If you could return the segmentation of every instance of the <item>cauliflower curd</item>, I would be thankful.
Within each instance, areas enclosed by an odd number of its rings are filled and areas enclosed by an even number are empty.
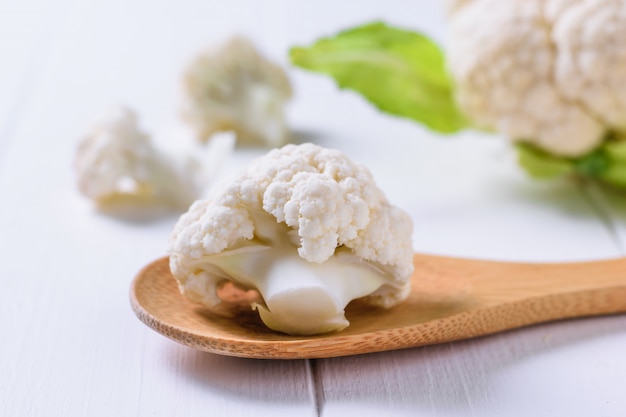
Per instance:
[[[174,162],[173,158],[157,149],[149,136],[139,128],[137,115],[131,109],[117,106],[105,114],[92,130],[81,140],[76,153],[74,164],[77,174],[79,192],[101,205],[123,201],[161,203],[178,207],[188,206],[199,194],[199,185],[196,179],[196,172],[200,170],[200,163],[191,159],[182,163]]]
[[[157,147],[150,136],[140,129],[137,116],[134,111],[124,107],[116,107],[107,112],[88,134],[79,142],[74,161],[79,191],[86,197],[92,200],[100,207],[126,205],[142,207],[163,206],[177,209],[186,208],[202,194],[217,172],[221,163],[228,158],[234,146],[234,138],[226,136],[214,138],[208,146],[196,155],[190,153],[172,154]]]
[[[495,130],[513,139],[531,143],[554,155],[568,157],[582,156],[600,145],[609,131],[626,131],[626,95],[622,93],[626,82],[626,24],[626,2],[622,0],[452,0],[449,10],[449,23],[448,66],[456,82],[458,101],[463,111],[477,126]]]
[[[288,130],[286,126],[284,109],[292,94],[291,85],[283,69],[260,54],[251,41],[242,37],[235,37],[222,44],[217,45],[201,54],[190,64],[185,73],[184,86],[185,99],[182,113],[183,117],[194,129],[200,141],[205,141],[216,132],[227,131],[235,132],[239,144],[275,147],[284,145],[288,140]]]
[[[194,203],[175,226],[170,243],[170,267],[182,293],[192,300],[210,306],[218,305],[217,287],[226,281],[231,281],[242,287],[258,290],[264,302],[255,306],[267,327],[286,333],[308,335],[343,329],[349,324],[343,310],[350,300],[363,297],[372,305],[389,308],[404,300],[410,289],[410,276],[413,270],[412,222],[408,214],[389,203],[365,167],[350,160],[340,152],[309,144],[287,146],[272,151],[252,163],[245,172],[212,192],[209,198]]]

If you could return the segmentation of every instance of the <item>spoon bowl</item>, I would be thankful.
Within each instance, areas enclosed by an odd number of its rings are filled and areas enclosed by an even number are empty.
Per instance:
[[[374,308],[356,300],[347,305],[346,315],[351,325],[343,331],[314,336],[290,336],[267,329],[249,305],[259,295],[253,291],[243,291],[231,285],[221,288],[219,295],[225,301],[211,310],[191,302],[181,295],[170,271],[168,257],[156,260],[142,269],[131,284],[130,299],[132,308],[140,320],[156,331],[180,343],[204,351],[231,356],[272,359],[319,358],[343,356],[407,348],[477,337],[533,324],[561,319],[626,312],[626,258],[590,262],[541,264],[484,261],[415,254],[414,259],[415,271],[412,277],[412,291],[406,301],[391,309]]]

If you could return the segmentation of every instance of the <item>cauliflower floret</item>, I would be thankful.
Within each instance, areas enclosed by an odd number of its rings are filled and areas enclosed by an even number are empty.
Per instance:
[[[284,108],[292,93],[290,82],[282,69],[262,56],[250,41],[241,37],[235,37],[224,43],[209,50],[197,57],[187,70],[184,80],[185,100],[183,110],[183,116],[197,132],[198,139],[204,141],[217,131],[235,131],[239,144],[259,144],[271,147],[283,146],[288,140],[288,133],[285,122]]]
[[[211,171],[196,156],[184,155],[177,157],[166,154],[155,147],[148,135],[139,129],[136,115],[133,111],[120,107],[108,112],[93,129],[79,144],[74,163],[80,192],[101,206],[121,204],[154,204],[186,209],[193,201],[200,197],[209,180],[206,173]],[[233,138],[224,138],[218,139],[206,152],[205,157],[212,156],[213,162],[211,168],[215,169],[216,162],[227,157],[234,144]]]
[[[626,1],[618,0],[580,1],[564,10],[555,22],[553,33],[554,42],[559,46],[555,66],[555,76],[558,87],[567,99],[578,102],[610,128],[622,132],[626,131],[626,95],[624,91],[626,82]]]
[[[342,153],[309,144],[287,146],[272,151],[250,165],[246,171],[227,184],[215,189],[208,199],[196,202],[175,226],[170,242],[170,266],[182,293],[192,300],[211,306],[220,302],[215,290],[222,281],[232,281],[244,287],[258,290],[264,302],[255,306],[266,325],[272,329],[292,334],[313,334],[342,329],[349,324],[344,315],[344,308],[351,299],[365,297],[373,305],[388,308],[404,300],[409,292],[413,253],[411,242],[412,222],[406,213],[389,204],[366,168],[351,161]]]
[[[450,35],[448,53],[450,70],[457,82],[458,100],[465,113],[480,127],[496,130],[513,139],[532,143],[554,155],[572,157],[586,154],[600,144],[608,131],[626,129],[626,99],[621,91],[626,82],[626,56],[626,27],[622,23],[626,16],[626,3],[622,0],[578,0],[574,1],[554,0],[458,0],[451,3],[449,19]]]

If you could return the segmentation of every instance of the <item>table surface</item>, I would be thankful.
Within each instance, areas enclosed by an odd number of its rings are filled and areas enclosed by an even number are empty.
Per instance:
[[[179,130],[180,75],[187,62],[207,44],[236,33],[248,34],[269,57],[287,66],[286,49],[360,23],[378,19],[423,31],[443,42],[443,16],[438,1],[231,1],[65,0],[0,0],[0,276],[4,286],[0,294],[0,416],[21,416],[377,416],[382,413],[395,416],[624,416],[626,412],[626,316],[620,315],[550,323],[466,341],[391,352],[320,360],[271,361],[234,358],[199,352],[180,345],[148,329],[133,315],[127,297],[132,276],[144,265],[165,253],[175,215],[139,222],[105,216],[77,193],[72,163],[77,142],[103,108],[120,102],[138,111],[143,126],[163,142]],[[369,167],[391,201],[407,210],[414,220],[414,245],[416,252],[460,257],[537,262],[587,260],[624,256],[626,251],[626,200],[584,184],[532,182],[517,169],[509,146],[500,138],[472,133],[443,138],[406,120],[381,115],[356,94],[338,90],[329,79],[289,68],[296,94],[288,109],[290,125],[298,138],[341,150]],[[261,152],[257,150],[238,150],[224,172],[236,172]]]

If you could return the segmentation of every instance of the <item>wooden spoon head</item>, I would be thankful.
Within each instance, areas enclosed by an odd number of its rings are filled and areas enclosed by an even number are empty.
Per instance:
[[[351,326],[339,332],[315,336],[289,336],[266,328],[249,304],[258,294],[252,291],[245,292],[233,286],[226,286],[219,292],[224,303],[210,309],[191,302],[181,295],[169,268],[168,258],[158,259],[139,272],[132,284],[130,296],[132,308],[141,321],[158,332],[174,340],[197,349],[224,355],[255,358],[282,359],[334,357],[405,348],[463,339],[548,320],[621,311],[626,311],[626,273],[620,274],[626,264],[624,260],[609,261],[609,275],[622,278],[604,279],[603,283],[586,288],[583,281],[572,291],[559,292],[544,282],[551,279],[570,280],[562,265],[542,266],[544,278],[520,280],[520,276],[531,274],[538,266],[452,259],[422,255],[415,255],[416,271],[412,278],[413,290],[406,301],[391,309],[374,308],[358,301],[351,302],[345,311]],[[580,263],[592,273],[605,263]]]

